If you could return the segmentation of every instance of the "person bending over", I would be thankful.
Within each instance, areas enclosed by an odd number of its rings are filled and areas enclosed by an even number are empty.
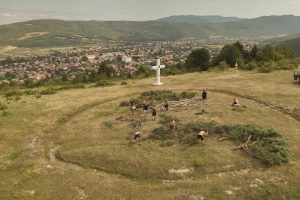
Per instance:
[[[176,122],[173,118],[172,121],[170,123],[170,129],[173,131],[175,131],[176,127]]]
[[[138,142],[136,141],[140,142],[141,138],[141,132],[140,131],[136,131],[134,135],[133,142],[134,143]]]
[[[200,139],[202,143],[202,145],[204,145],[204,136],[208,135],[208,129],[207,131],[207,132],[206,132],[202,130],[203,131],[200,131],[197,135],[198,143]]]
[[[239,106],[239,102],[237,98],[234,98],[232,105],[234,107],[238,107]]]

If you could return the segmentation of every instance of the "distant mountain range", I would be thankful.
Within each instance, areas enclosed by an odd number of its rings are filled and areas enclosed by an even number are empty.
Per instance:
[[[210,36],[244,36],[251,37],[266,36],[284,34],[290,35],[300,33],[300,17],[289,15],[283,16],[267,16],[251,19],[243,19],[232,17],[210,16],[173,16],[156,20],[148,21],[67,21],[46,19],[29,21],[5,25],[0,25],[0,46],[7,45],[11,45],[21,47],[47,47],[79,45],[111,40],[116,41],[154,41],[177,40],[189,38],[206,38]]]
[[[232,22],[236,22],[242,20],[242,18],[232,17],[214,16],[204,16],[186,15],[175,15],[177,16],[172,16],[164,18],[158,19],[158,21],[172,22],[181,23],[191,23],[195,24],[204,23],[215,23]]]

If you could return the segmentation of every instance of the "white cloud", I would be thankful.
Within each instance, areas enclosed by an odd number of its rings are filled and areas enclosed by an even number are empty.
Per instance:
[[[295,5],[300,4],[300,1],[298,0],[291,0],[287,3],[290,5]]]
[[[13,16],[9,13],[3,13],[2,16],[7,17]]]

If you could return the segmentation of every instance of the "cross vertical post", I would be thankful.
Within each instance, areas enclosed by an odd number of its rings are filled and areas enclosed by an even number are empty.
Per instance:
[[[156,83],[155,81],[154,85],[159,86],[164,84],[160,81],[160,69],[165,68],[165,65],[161,65],[160,59],[158,57],[156,66],[153,66],[152,69],[155,70],[156,70]]]

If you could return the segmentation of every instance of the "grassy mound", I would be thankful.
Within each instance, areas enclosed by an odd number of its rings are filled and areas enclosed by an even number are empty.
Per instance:
[[[139,97],[134,99],[133,100],[135,104],[139,107],[142,105],[143,101],[143,100],[147,100],[162,101],[166,98],[171,101],[176,101],[184,99],[190,99],[195,97],[196,96],[196,92],[188,92],[176,93],[170,90],[164,90],[152,91],[153,90],[141,93]],[[128,101],[124,101],[120,103],[120,106],[123,107],[129,106],[129,102]]]
[[[231,126],[227,125],[219,126],[215,122],[205,123],[193,123],[183,124],[179,122],[179,120],[169,116],[162,116],[161,123],[163,124],[167,124],[153,130],[149,138],[155,140],[161,140],[162,142],[161,146],[171,146],[177,142],[178,143],[184,145],[192,145],[198,143],[196,136],[197,133],[202,130],[208,130],[210,134],[217,134],[223,137],[229,137],[231,141],[232,141],[239,145],[245,143],[251,135],[249,148],[254,154],[262,160],[265,164],[270,165],[280,165],[284,164],[288,162],[290,158],[287,141],[281,137],[281,135],[272,129],[266,129],[262,127],[255,125],[237,125]],[[177,129],[173,132],[168,125],[172,118],[177,122]]]
[[[140,95],[140,99],[143,99],[148,98],[154,100],[161,101],[165,99],[166,98],[168,98],[168,100],[172,100],[176,101],[182,99],[192,98],[196,96],[196,93],[194,92],[183,92],[179,94],[176,93],[170,90],[162,90],[158,91],[151,91],[145,92]]]
[[[279,165],[283,164],[288,163],[290,157],[288,149],[288,145],[286,140],[282,138],[280,134],[275,131],[277,130],[271,129],[266,129],[259,126],[253,125],[248,125],[244,126],[240,125],[233,126],[218,126],[215,128],[215,132],[224,136],[229,136],[233,142],[238,143],[245,143],[251,134],[251,139],[252,145],[249,146],[252,151],[258,156],[262,158],[265,163],[269,165]]]

